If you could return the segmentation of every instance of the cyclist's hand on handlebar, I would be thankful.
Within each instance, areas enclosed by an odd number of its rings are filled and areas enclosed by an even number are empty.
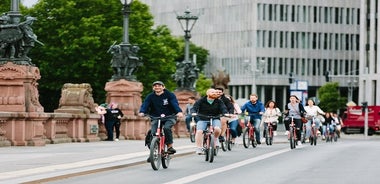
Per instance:
[[[225,118],[226,117],[232,118],[233,116],[233,114],[224,114]]]
[[[143,113],[138,113],[138,116],[142,117],[146,115]]]
[[[178,118],[181,118],[185,115],[181,112],[178,112],[177,115]]]
[[[193,117],[198,115],[196,114],[198,113],[192,113],[191,116],[193,116]]]

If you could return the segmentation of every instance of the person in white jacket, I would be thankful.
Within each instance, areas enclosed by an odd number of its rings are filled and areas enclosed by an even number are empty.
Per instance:
[[[315,105],[315,102],[311,99],[310,99],[307,101],[308,105],[304,107],[304,108],[306,112],[306,117],[308,120],[308,121],[306,125],[306,142],[308,142],[310,135],[311,131],[311,127],[313,119],[316,127],[318,131],[319,128],[321,123],[324,122],[324,119],[322,115],[325,115],[325,112]]]
[[[265,130],[268,125],[268,123],[272,123],[273,129],[273,135],[276,136],[277,134],[276,129],[277,131],[277,126],[279,117],[282,115],[280,110],[277,106],[275,101],[271,100],[270,100],[266,103],[265,108],[265,110],[263,116],[264,128],[263,137],[265,138],[266,133]]]

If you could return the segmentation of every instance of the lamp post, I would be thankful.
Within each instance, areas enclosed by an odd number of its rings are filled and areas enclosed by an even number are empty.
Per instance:
[[[121,4],[122,2],[123,7],[122,11],[123,15],[123,43],[125,44],[129,44],[129,31],[128,33],[129,25],[129,16],[131,12],[131,4],[133,0],[120,0]]]
[[[189,62],[189,43],[191,36],[191,34],[190,33],[196,22],[198,18],[197,16],[191,14],[191,12],[188,8],[184,13],[183,15],[177,15],[177,18],[180,23],[181,27],[185,33],[184,37],[185,41],[185,62]]]
[[[196,81],[198,77],[198,73],[199,69],[196,66],[196,65],[195,61],[190,61],[189,56],[189,44],[191,36],[190,32],[194,26],[198,18],[198,16],[194,15],[193,16],[188,8],[184,13],[183,15],[177,15],[176,19],[177,18],[181,26],[181,27],[185,33],[184,37],[185,41],[185,57],[184,61],[180,62],[177,63],[177,70],[174,76],[174,78],[176,81],[178,86],[177,90],[188,90],[195,91],[195,81]]]
[[[356,79],[351,79],[353,80],[349,80],[347,81],[348,85],[348,100],[350,103],[353,99],[353,96],[354,86],[355,88],[358,82]]]
[[[139,52],[139,47],[135,45],[131,45],[129,42],[129,16],[131,12],[131,5],[134,0],[120,0],[123,6],[122,12],[123,14],[123,40],[119,45],[115,45],[116,41],[109,49],[108,52],[112,54],[113,56],[111,63],[111,67],[112,67],[114,71],[114,75],[112,76],[111,81],[116,81],[122,79],[124,79],[132,81],[136,81],[136,76],[132,74],[137,70],[137,67],[142,65],[140,59],[137,55],[138,50]]]

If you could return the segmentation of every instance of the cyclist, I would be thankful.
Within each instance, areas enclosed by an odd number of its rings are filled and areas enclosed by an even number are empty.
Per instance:
[[[319,115],[325,115],[325,112],[315,105],[315,102],[311,99],[310,98],[307,102],[308,105],[304,107],[308,121],[306,125],[306,142],[309,142],[309,138],[311,133],[311,127],[313,119],[314,116],[314,122],[317,130],[319,129],[322,119],[317,117],[323,117]]]
[[[257,144],[261,144],[260,137],[260,125],[263,112],[264,114],[265,109],[263,104],[258,98],[257,94],[251,94],[250,96],[250,100],[244,104],[241,108],[242,112],[244,113],[248,113],[250,116],[250,121],[254,127],[255,129],[256,140]]]
[[[322,123],[322,139],[325,140],[326,136],[329,136],[325,134],[327,133],[327,128],[329,128],[329,132],[331,132],[335,131],[334,125],[335,126],[336,124],[332,114],[334,113],[327,112],[325,115],[325,122]]]
[[[271,100],[270,100],[266,103],[265,107],[265,111],[263,115],[264,128],[263,135],[264,133],[263,137],[265,137],[266,133],[265,131],[267,126],[268,126],[268,123],[272,123],[273,131],[273,135],[276,136],[276,132],[277,128],[278,119],[281,115],[281,111],[280,110],[277,106],[275,101]]]
[[[234,106],[231,102],[225,95],[224,93],[224,89],[222,88],[217,87],[215,89],[218,95],[218,98],[222,100],[226,107],[229,114],[233,114],[234,112]],[[224,137],[227,127],[227,121],[230,119],[227,117],[221,117],[221,135],[219,136],[219,140],[220,142],[224,142],[225,141]]]
[[[337,113],[333,113],[333,117],[336,123],[336,129],[338,138],[340,138],[341,128],[341,127],[343,124],[343,122],[339,115]]]
[[[218,92],[214,89],[208,89],[205,97],[203,97],[196,101],[192,109],[191,110],[192,114],[194,114],[205,115],[203,116],[199,116],[199,119],[197,123],[197,131],[195,136],[196,148],[196,154],[203,154],[203,139],[202,134],[203,136],[203,132],[207,127],[207,123],[209,122],[209,118],[205,117],[204,116],[218,116],[222,114],[228,114],[227,108],[226,107],[224,103],[217,97],[219,97]],[[221,132],[221,125],[220,118],[215,118],[212,124],[214,128],[214,136],[217,147],[219,144],[218,138]]]
[[[285,114],[287,117],[285,122],[284,120],[286,131],[286,133],[284,134],[288,135],[289,133],[289,126],[291,119],[290,117],[293,117],[293,120],[295,124],[296,130],[296,135],[298,140],[297,144],[300,145],[301,145],[301,138],[302,124],[301,117],[303,117],[306,112],[303,106],[300,102],[300,101],[296,95],[290,95],[290,99],[289,97],[290,102],[285,106]]]
[[[238,119],[237,115],[242,113],[240,106],[235,102],[232,96],[226,96],[230,101],[233,104],[234,108],[234,113],[236,116],[237,117],[230,118],[229,121],[230,128],[231,132],[232,140],[231,140],[233,145],[235,142],[235,138],[237,137],[238,133],[237,129],[239,125],[238,120]]]
[[[156,81],[152,83],[153,89],[153,93],[148,94],[141,106],[139,112],[138,116],[143,116],[147,113],[155,117],[160,117],[162,113],[166,116],[177,115],[177,117],[174,116],[170,118],[166,118],[163,124],[163,128],[166,138],[166,143],[168,147],[168,153],[171,154],[177,153],[173,146],[172,126],[176,123],[177,118],[182,118],[183,114],[176,97],[174,94],[166,89],[164,83],[161,81]],[[151,125],[151,132],[153,136],[156,133],[158,124],[158,120],[152,120]],[[149,158],[147,161],[149,162]]]
[[[185,116],[186,114],[185,119],[186,127],[188,132],[190,132],[190,123],[192,120],[191,109],[196,101],[196,98],[194,96],[190,96],[188,99],[188,103],[186,105]],[[197,117],[194,117],[194,121],[197,122]]]

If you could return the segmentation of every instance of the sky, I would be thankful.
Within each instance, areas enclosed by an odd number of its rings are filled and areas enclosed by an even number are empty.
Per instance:
[[[38,0],[21,0],[21,2],[24,6],[29,7],[33,6]]]

